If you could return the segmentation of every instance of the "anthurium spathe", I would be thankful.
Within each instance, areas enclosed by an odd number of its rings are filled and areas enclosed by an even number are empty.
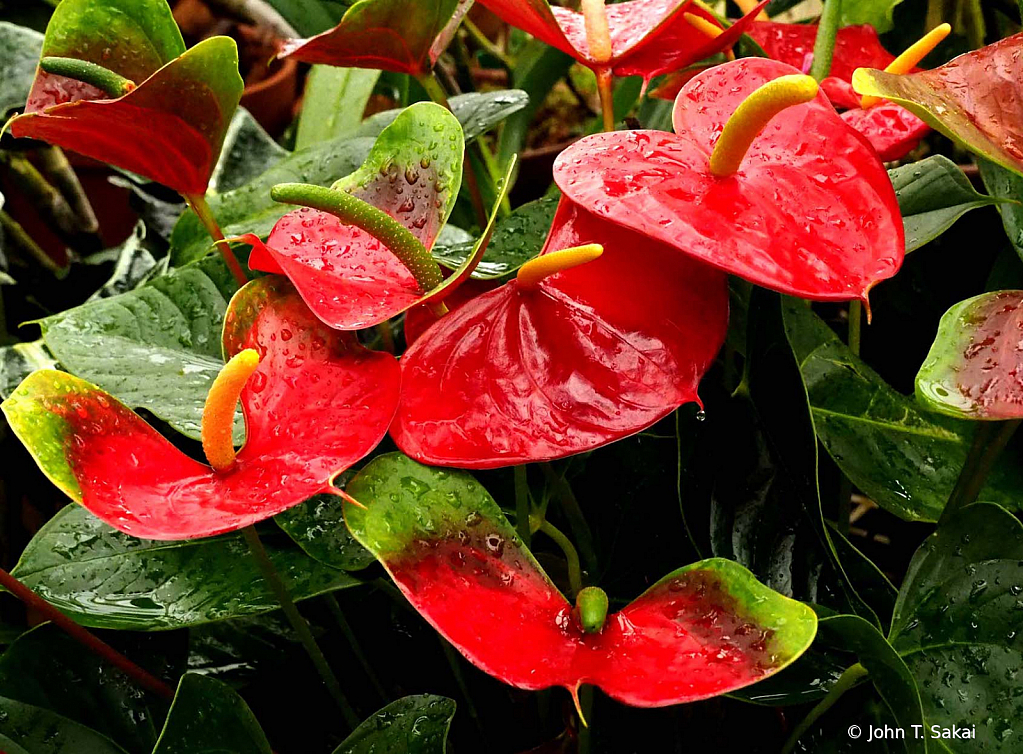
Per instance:
[[[814,300],[865,299],[872,285],[897,273],[904,258],[904,232],[896,197],[885,168],[865,139],[843,121],[811,79],[785,63],[749,57],[715,67],[696,76],[681,90],[672,113],[676,135],[654,131],[633,131],[592,135],[567,148],[555,162],[554,179],[567,197],[598,216],[673,247],[684,254],[768,288]]]
[[[225,321],[224,348],[230,362],[213,386],[203,417],[203,447],[210,465],[197,462],[174,446],[141,418],[106,392],[70,374],[43,369],[30,375],[2,406],[10,426],[49,478],[67,494],[114,528],[141,538],[176,540],[207,536],[241,528],[292,507],[317,493],[335,491],[330,480],[368,453],[384,435],[394,413],[399,391],[399,367],[391,355],[364,350],[352,335],[331,330],[318,321],[283,277],[268,277],[250,283],[233,297]],[[230,440],[232,419],[239,396],[245,414],[247,438],[237,454]]]
[[[304,62],[346,67],[378,69],[418,76],[428,75],[451,39],[459,23],[471,5],[471,0],[361,0],[351,6],[337,26],[312,38],[291,40],[283,44],[278,57],[293,57]]]
[[[724,340],[727,323],[726,281],[721,273],[627,229],[613,225],[563,199],[540,257],[520,268],[517,278],[460,306],[420,335],[401,359],[403,380],[401,405],[391,429],[392,438],[405,453],[424,463],[472,468],[489,468],[559,458],[592,449],[642,430],[685,403],[698,400],[696,388]],[[565,250],[596,243],[603,247],[600,255],[583,251],[549,267]]]
[[[1019,347],[1023,339],[1023,291],[1009,290],[986,293],[963,301],[950,308],[942,317],[937,334],[929,353],[916,378],[916,397],[931,409],[960,418],[979,420],[1004,420],[1023,419],[1023,350]]]
[[[631,0],[605,7],[605,0],[582,0],[581,12],[550,5],[548,0],[479,0],[482,4],[506,21],[570,55],[596,73],[604,106],[606,131],[611,129],[610,88],[612,75],[627,76],[639,75],[648,81],[658,75],[678,70],[733,46],[767,3],[762,2],[748,14],[720,34],[708,36],[699,20],[717,26],[717,21],[702,3],[691,0]]]
[[[582,684],[592,684],[626,705],[656,707],[700,700],[744,687],[780,671],[807,649],[816,632],[814,611],[763,586],[744,567],[724,559],[705,560],[670,573],[620,611],[607,616],[607,596],[593,587],[581,591],[576,608],[561,594],[528,551],[487,491],[467,473],[424,467],[398,453],[375,458],[347,486],[349,494],[366,508],[345,504],[345,521],[355,538],[379,559],[412,606],[473,664],[510,685],[533,691],[560,685],[576,696]]]
[[[10,122],[12,135],[45,141],[142,175],[188,196],[202,197],[218,158],[226,130],[239,101],[243,87],[235,42],[227,37],[211,37],[187,51],[165,0],[63,0],[50,20],[43,47],[43,57],[23,115]]]
[[[327,189],[298,185],[276,187],[272,194],[277,200],[308,205],[287,215],[276,224],[265,245],[252,235],[243,239],[255,246],[248,264],[254,269],[287,275],[312,310],[322,321],[339,330],[354,330],[378,324],[416,304],[442,282],[441,270],[428,253],[454,207],[462,177],[463,139],[460,123],[447,109],[432,103],[418,103],[406,109],[378,138],[362,167]],[[346,213],[347,222],[336,214],[348,206],[365,217],[353,225],[354,217]]]
[[[890,100],[910,110],[938,131],[959,142],[975,153],[1018,174],[1023,174],[1023,118],[1020,111],[1019,82],[1023,76],[1023,34],[1018,34],[970,53],[962,55],[935,69],[913,73],[895,73],[863,68],[854,73],[853,86],[862,95]]]

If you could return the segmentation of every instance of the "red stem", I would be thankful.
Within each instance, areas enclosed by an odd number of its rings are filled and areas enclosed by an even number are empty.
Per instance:
[[[6,571],[0,568],[0,585],[23,602],[28,608],[36,610],[90,651],[119,669],[141,687],[169,701],[174,698],[175,692],[169,685],[154,676],[84,628],[73,621]]]

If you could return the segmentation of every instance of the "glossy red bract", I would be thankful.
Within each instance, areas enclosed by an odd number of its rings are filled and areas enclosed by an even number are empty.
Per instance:
[[[45,398],[46,409],[61,416],[66,424],[66,454],[81,491],[82,505],[117,529],[141,538],[178,540],[209,536],[255,523],[330,489],[330,480],[372,450],[384,435],[397,403],[399,384],[398,365],[390,355],[364,350],[351,335],[334,332],[319,322],[282,278],[263,278],[242,289],[233,302],[225,327],[225,349],[230,355],[244,348],[255,348],[262,360],[240,395],[246,421],[246,440],[232,469],[219,473],[185,455],[133,412],[97,389],[79,390],[63,399]]]
[[[865,299],[871,286],[896,274],[904,258],[904,231],[896,197],[885,168],[864,138],[842,121],[821,91],[814,101],[789,108],[771,120],[752,144],[738,173],[721,179],[709,173],[709,156],[728,118],[745,98],[768,80],[799,72],[781,62],[749,58],[716,67],[693,78],[679,94],[673,115],[676,135],[653,131],[603,133],[583,139],[564,151],[555,163],[554,178],[565,195],[585,209],[732,274],[777,291],[815,300]]]
[[[723,342],[727,323],[727,294],[724,276],[640,235],[615,226],[563,200],[544,249],[549,252],[593,242],[603,244],[605,254],[596,261],[549,277],[535,290],[521,291],[516,280],[475,298],[434,324],[402,357],[403,388],[401,404],[390,434],[406,454],[424,463],[473,468],[488,468],[559,458],[588,450],[644,429],[686,402],[697,400],[697,385]]]

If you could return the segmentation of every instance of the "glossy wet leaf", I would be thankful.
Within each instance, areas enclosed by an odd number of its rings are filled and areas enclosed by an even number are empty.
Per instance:
[[[384,752],[401,752],[405,754],[445,754],[448,731],[456,710],[455,701],[444,697],[425,694],[404,697],[389,704],[375,713],[361,724],[332,754],[380,754]]]
[[[720,179],[709,172],[709,158],[720,131],[737,106],[763,83],[800,72],[782,63],[759,58],[748,58],[709,69],[686,84],[676,101],[673,121],[677,135],[651,131],[631,131],[589,136],[563,151],[554,165],[555,181],[567,197],[589,211],[758,285],[815,300],[863,299],[874,284],[895,275],[902,263],[904,248],[903,230],[894,190],[881,162],[859,135],[842,121],[821,91],[813,101],[788,108],[772,119],[753,143],[738,173]]]
[[[10,699],[0,697],[0,736],[9,740],[29,754],[124,754],[125,750],[101,734],[46,709],[26,704]],[[17,749],[6,754],[18,754]]]
[[[100,65],[138,84],[151,76],[159,69],[185,52],[184,43],[166,0],[140,0],[133,2],[122,0],[64,0],[51,16],[42,48],[42,56],[75,58]],[[26,107],[26,112],[36,112],[56,105],[83,99],[89,100],[106,98],[104,94],[90,85],[75,80],[38,70]]]
[[[1013,198],[1019,201],[1023,200],[1023,177],[1006,169],[985,160],[978,160],[981,176],[985,187],[991,195]],[[1015,203],[1005,203],[998,206],[1005,232],[1017,254],[1023,259],[1023,205]]]
[[[518,206],[511,214],[499,220],[495,227],[493,236],[482,259],[472,274],[474,279],[487,280],[507,277],[532,258],[538,255],[543,246],[551,227],[560,198],[552,195]],[[447,269],[455,269],[462,264],[472,251],[474,244],[471,239],[442,247],[439,241],[433,250],[433,257]]]
[[[914,726],[923,726],[925,722],[920,693],[914,678],[904,661],[876,628],[861,618],[849,614],[822,618],[819,625],[820,641],[855,655],[860,663],[869,673],[869,680],[891,711],[899,725],[907,734],[902,740],[907,754],[925,754],[930,749],[926,738],[913,735]]]
[[[154,274],[157,263],[145,242],[146,236],[146,225],[140,220],[135,226],[131,234],[120,245],[90,255],[82,260],[82,264],[99,266],[112,263],[112,270],[109,279],[89,297],[88,301],[112,297],[134,289]]]
[[[242,537],[236,534],[210,539],[168,542],[138,539],[115,530],[78,505],[70,505],[61,510],[31,539],[12,574],[76,621],[89,627],[141,631],[165,630],[269,612],[280,606],[266,585]],[[344,572],[316,562],[280,535],[264,538],[270,557],[296,601],[360,583]]]
[[[996,291],[971,298],[954,305],[942,316],[934,342],[916,378],[916,395],[919,401],[932,410],[959,418],[978,420],[1002,420],[1023,418],[1023,383],[1018,376],[1023,367],[1023,291]]]
[[[307,77],[303,99],[302,114],[299,120],[295,140],[295,149],[300,149],[319,142],[355,135],[362,123],[362,117],[380,74],[376,71],[359,68],[341,68],[319,65],[312,68]]]
[[[279,145],[259,124],[247,110],[239,108],[233,116],[225,134],[223,147],[217,164],[210,178],[208,190],[211,194],[220,194],[231,191],[248,183],[289,155],[289,152]]]
[[[543,572],[485,489],[466,473],[425,467],[397,453],[378,457],[359,473],[347,489],[366,509],[346,504],[346,520],[354,535],[378,557],[412,605],[475,665],[515,687],[535,690],[560,685],[575,693],[582,682],[595,684],[612,697],[632,706],[653,707],[706,698],[748,685],[781,669],[806,649],[815,634],[816,618],[807,607],[768,590],[739,565],[720,559],[703,561],[670,573],[619,612],[609,616],[600,634],[584,634],[570,605]]]
[[[271,754],[270,746],[250,708],[238,693],[222,682],[196,673],[188,673],[182,677],[168,716],[153,754],[195,754],[199,752],[215,752],[219,754]]]
[[[80,645],[52,624],[43,624],[21,635],[0,657],[0,696],[53,711],[107,736],[131,751],[150,752],[156,741],[160,718],[166,708],[154,697],[139,693],[136,683],[110,664],[83,650]]]
[[[1023,657],[1015,642],[1023,626],[1017,605],[1023,589],[1023,570],[1019,556],[1023,534],[1016,518],[994,506],[980,504],[969,507],[958,513],[919,549],[910,566],[910,578],[893,629],[893,642],[917,680],[928,722],[945,727],[957,726],[976,729],[976,739],[941,742],[951,751],[960,754],[979,752],[1012,752],[1017,746],[1016,732],[1022,704],[1015,692],[1017,676]]]
[[[170,271],[135,290],[85,304],[42,321],[45,346],[66,370],[105,390],[130,407],[146,409],[187,436],[198,439],[201,415],[209,388],[224,363],[221,342],[224,315],[237,284],[219,257],[210,257],[199,262]],[[244,438],[241,415],[236,418],[236,441]]]
[[[234,41],[226,37],[213,37],[202,42],[169,62],[146,79],[138,79],[139,86],[118,99],[81,99],[27,113],[11,121],[10,129],[13,136],[39,139],[146,177],[184,194],[204,194],[211,174],[217,162],[226,130],[240,99],[243,83],[238,72],[238,51]]]
[[[342,499],[332,494],[315,496],[292,508],[277,515],[275,521],[307,555],[327,565],[347,571],[357,571],[365,568],[374,562],[374,557],[351,536],[344,523]]]
[[[937,521],[968,454],[975,428],[971,424],[924,411],[915,400],[895,391],[870,367],[850,351],[822,320],[796,301],[785,305],[785,324],[805,380],[818,438],[837,465],[865,494],[887,510],[907,520]],[[1023,486],[1023,473],[1011,459],[1003,459],[994,469],[980,495],[982,499],[1017,508]]]
[[[549,5],[548,0],[480,0],[482,4],[510,24],[574,57],[578,61],[594,69],[609,68],[621,76],[641,75],[648,80],[660,74],[674,71],[728,48],[734,44],[764,6],[766,2],[712,40],[685,19],[685,13],[696,15],[718,26],[719,22],[705,7],[685,0],[637,0],[609,5],[606,9],[612,52],[610,60],[596,60],[590,51],[582,13],[558,6]]]
[[[472,92],[451,97],[449,101],[452,112],[462,125],[465,142],[470,142],[487,132],[512,115],[523,110],[530,102],[528,93],[517,89],[483,92]],[[404,107],[377,113],[364,120],[359,128],[354,132],[354,136],[365,137],[376,137],[404,111]]]
[[[289,283],[277,276],[254,281],[236,293],[225,316],[223,347],[227,358],[249,348],[257,352],[261,360],[240,394],[246,421],[246,441],[228,469],[216,471],[184,454],[117,399],[89,383],[62,372],[40,371],[30,376],[1,407],[11,427],[44,472],[61,490],[115,528],[138,537],[169,540],[210,536],[248,526],[289,508],[318,493],[332,490],[331,480],[370,452],[385,435],[397,404],[399,387],[398,365],[390,354],[365,350],[353,336],[329,329],[315,318]],[[321,424],[325,412],[330,411],[330,425]]]
[[[675,252],[602,220],[564,201],[551,227],[544,251],[549,252],[595,242],[604,245],[601,258],[545,279],[536,290],[520,290],[517,279],[476,298],[439,320],[402,356],[403,397],[390,435],[402,450],[422,462],[471,468],[488,468],[560,458],[597,447],[644,429],[686,402],[698,400],[697,386],[724,339],[727,316],[727,296],[723,276]]]
[[[6,118],[6,114],[13,109],[20,109],[24,106],[34,79],[43,44],[43,35],[35,30],[5,21],[0,21],[0,119]]]
[[[898,199],[905,229],[907,253],[917,249],[944,233],[960,218],[970,210],[1010,202],[1016,203],[1014,199],[982,195],[974,189],[968,178],[956,164],[942,155],[934,155],[921,161],[899,167],[889,171]]]
[[[337,26],[310,39],[287,41],[278,53],[280,57],[293,57],[304,62],[346,67],[378,69],[414,75],[428,75],[443,49],[434,49],[435,40],[442,32],[459,6],[459,0],[360,0],[349,9]]]
[[[1023,133],[1018,115],[1020,104],[1016,85],[1023,73],[1023,64],[1020,60],[1023,49],[1023,34],[1017,34],[975,51],[962,55],[935,69],[906,75],[898,75],[865,68],[854,75],[853,84],[858,93],[883,97],[909,109],[933,127],[977,154],[1018,174],[1023,174]]]
[[[853,582],[843,561],[864,556],[853,550],[840,553],[824,520],[817,475],[818,458],[814,426],[798,365],[784,328],[780,297],[761,289],[753,289],[748,317],[745,387],[707,416],[713,451],[707,461],[711,477],[703,498],[690,493],[690,507],[708,509],[711,554],[732,559],[748,568],[767,585],[783,594],[863,617],[880,626],[877,610],[860,590],[868,582]]]

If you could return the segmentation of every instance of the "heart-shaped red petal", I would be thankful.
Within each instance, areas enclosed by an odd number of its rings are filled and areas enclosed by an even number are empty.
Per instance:
[[[789,108],[773,118],[753,142],[737,174],[718,178],[709,171],[709,157],[726,122],[741,102],[763,84],[781,76],[800,73],[787,64],[750,57],[710,69],[691,80],[679,94],[673,116],[677,135],[648,130],[597,134],[575,143],[560,155],[554,166],[554,178],[567,197],[591,212],[747,280],[778,291],[816,300],[864,299],[873,285],[896,274],[904,258],[904,231],[895,193],[882,163],[864,138],[841,120],[822,92],[812,101]]]
[[[498,284],[492,280],[483,280],[469,279],[456,288],[448,297],[444,298],[444,303],[450,313],[460,308],[473,299],[494,289]],[[426,305],[420,305],[412,308],[407,311],[404,322],[404,332],[406,344],[410,346],[438,320],[438,316]]]
[[[907,109],[890,102],[884,102],[866,109],[858,107],[850,109],[840,114],[843,120],[867,139],[875,149],[880,159],[886,162],[900,160],[913,151],[931,130],[930,126]]]
[[[610,615],[598,633],[584,633],[577,614],[532,557],[489,494],[467,473],[423,467],[398,453],[376,458],[347,485],[347,491],[366,508],[345,504],[345,520],[356,539],[379,559],[413,607],[476,666],[514,687],[536,690],[560,685],[575,694],[582,683],[597,685],[615,699],[634,706],[653,707],[695,701],[747,686],[780,670],[801,654],[813,639],[817,625],[812,609],[763,587],[743,566],[721,559],[702,561],[669,574],[618,613]]]
[[[336,332],[319,323],[285,279],[270,276],[246,285],[232,300],[225,324],[225,351],[229,355],[248,347],[258,351],[262,360],[241,394],[248,436],[231,469],[219,473],[185,455],[128,408],[98,388],[64,372],[38,371],[28,378],[2,407],[11,425],[50,478],[68,494],[113,527],[140,538],[177,540],[208,536],[237,529],[276,514],[330,488],[331,479],[371,451],[385,434],[399,396],[399,369],[392,356],[363,349],[352,335]]]
[[[564,200],[555,216],[545,253],[589,243],[602,243],[605,253],[597,260],[545,279],[536,290],[521,290],[516,280],[474,299],[433,325],[402,357],[404,393],[391,433],[399,447],[421,462],[472,468],[489,468],[562,457],[591,449],[644,429],[684,403],[697,400],[697,385],[723,342],[727,321],[727,299],[724,276],[650,240],[604,221]]]
[[[895,57],[881,45],[876,29],[868,25],[843,27],[837,33],[830,75],[851,83],[853,73],[857,68],[864,67],[884,69],[893,61]],[[746,32],[764,51],[769,58],[786,63],[796,68],[803,69],[808,56],[812,56],[818,32],[818,24],[796,24],[765,21],[757,21]]]

